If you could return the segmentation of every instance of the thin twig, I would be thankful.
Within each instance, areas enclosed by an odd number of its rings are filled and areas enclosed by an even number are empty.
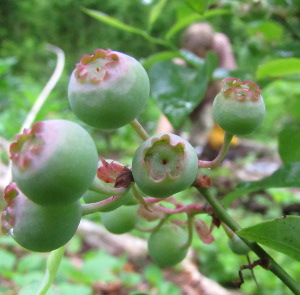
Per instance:
[[[228,134],[230,133],[225,132],[223,144],[219,153],[215,159],[211,161],[207,161],[199,160],[198,163],[199,168],[214,168],[219,165],[226,155],[230,146],[230,143],[233,137],[233,134]]]
[[[24,128],[29,128],[36,118],[40,110],[46,101],[49,95],[57,83],[63,71],[65,60],[65,56],[63,50],[58,47],[54,46],[55,45],[48,44],[46,49],[56,54],[57,56],[57,61],[56,66],[52,75],[48,81],[40,94],[37,98],[34,104],[30,110],[23,123],[21,127],[19,132],[22,132]],[[7,184],[12,181],[11,165],[12,165],[10,160],[7,168],[7,172],[1,180],[1,184]]]
[[[142,140],[146,140],[150,137],[149,135],[137,119],[135,119],[129,123],[140,137],[141,137]]]
[[[54,46],[55,45],[48,44],[46,48],[51,52],[55,53],[57,56],[57,61],[55,69],[52,75],[48,81],[29,112],[26,117],[24,121],[20,130],[20,132],[22,132],[24,128],[29,128],[32,124],[36,118],[39,112],[46,101],[49,95],[59,80],[63,71],[65,62],[65,56],[63,50],[58,47]]]
[[[283,268],[277,263],[274,260],[265,250],[256,243],[250,243],[247,239],[242,239],[249,247],[252,251],[256,253],[260,259],[264,261],[268,261],[268,265],[267,269],[271,271],[275,275],[296,295],[300,295],[300,288],[297,282],[291,278]],[[217,217],[228,226],[231,230],[235,232],[240,229],[240,225],[236,223],[213,195],[209,188],[196,187],[197,189],[202,195],[206,200],[213,208]]]

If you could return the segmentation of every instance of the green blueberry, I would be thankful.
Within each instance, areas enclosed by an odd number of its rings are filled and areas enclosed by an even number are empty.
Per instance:
[[[213,116],[215,120],[220,126],[222,129],[231,134],[238,135],[245,135],[253,132],[262,124],[266,111],[263,99],[261,95],[261,91],[257,85],[250,80],[242,82],[241,80],[234,78],[228,78],[223,80],[223,86],[221,91],[215,98],[213,104]]]
[[[249,253],[250,249],[241,239],[239,236],[235,235],[233,237],[228,240],[228,244],[233,253],[237,254],[238,255],[246,255]]]
[[[138,205],[134,206],[122,206],[114,210],[109,212],[105,212],[101,213],[101,219],[102,223],[107,230],[112,233],[117,234],[122,234],[130,231],[133,230],[137,222],[137,211],[139,207]]]
[[[162,133],[153,136],[143,142],[135,152],[132,163],[132,171],[134,180],[141,191],[152,197],[167,197],[178,192],[183,190],[192,185],[198,173],[198,159],[195,151],[191,144],[179,136],[171,133]]]
[[[12,172],[14,180],[24,194],[34,202],[43,206],[66,205],[78,200],[91,184],[96,174],[98,158],[96,147],[93,140],[87,131],[77,124],[66,120],[46,120],[34,124],[32,128],[28,130],[25,129],[23,134],[16,136],[17,141],[13,143],[10,148],[12,163]]]
[[[71,108],[78,117],[81,120],[87,124],[100,129],[113,129],[121,127],[127,124],[136,118],[145,107],[149,97],[150,87],[149,79],[145,70],[139,62],[132,57],[120,52],[108,50],[96,49],[93,56],[84,55],[71,75],[68,90],[68,95]]]
[[[186,243],[188,239],[188,233],[181,227],[177,225],[173,224],[165,224],[157,230],[152,233],[149,238],[148,243],[148,248],[149,254],[153,261],[160,266],[165,267],[173,266],[183,260],[186,256],[188,249],[181,247]]]
[[[2,231],[11,233],[11,234],[18,244],[31,251],[42,252],[48,252],[56,249],[64,245],[72,238],[76,231],[81,218],[81,206],[79,201],[63,206],[47,207],[39,205],[33,202],[21,193],[15,185],[16,184],[11,184],[6,190],[6,195],[9,198],[8,205],[2,213]]]

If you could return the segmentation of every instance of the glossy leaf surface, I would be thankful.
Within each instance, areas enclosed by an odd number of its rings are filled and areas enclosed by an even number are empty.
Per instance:
[[[264,222],[238,231],[237,233],[240,237],[262,244],[275,250],[283,253],[297,260],[300,260],[300,216],[286,216]]]
[[[193,68],[175,64],[171,61],[156,62],[150,69],[149,74],[151,89],[151,94],[161,110],[167,117],[175,128],[180,127],[184,120],[201,101],[203,98],[206,90],[209,77],[212,73],[216,66],[216,56],[213,54],[209,54],[205,62]],[[195,63],[195,57],[194,59],[194,65]]]

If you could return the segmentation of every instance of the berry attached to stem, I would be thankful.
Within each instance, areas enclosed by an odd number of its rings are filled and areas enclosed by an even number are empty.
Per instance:
[[[139,188],[146,194],[152,197],[167,197],[180,191],[192,185],[198,173],[198,159],[194,148],[184,139],[174,134],[168,133],[161,133],[151,137],[142,143],[135,153],[132,164],[132,171],[134,180]]]
[[[188,237],[188,233],[181,227],[177,225],[168,223],[163,225],[157,230],[152,233],[148,241],[148,249],[150,256],[154,262],[163,267],[167,267],[172,266],[178,263],[183,260],[186,256],[189,247],[183,247],[187,245]]]
[[[215,121],[219,124],[222,129],[231,134],[238,135],[245,135],[253,132],[262,124],[266,111],[260,88],[253,82],[248,80],[243,82],[241,80],[234,78],[227,78],[223,80],[223,86],[220,92],[215,98],[213,105],[213,114]]]
[[[131,122],[139,115],[146,105],[149,96],[150,86],[148,75],[142,65],[134,58],[123,53],[109,50],[97,49],[92,56],[84,55],[71,75],[69,84],[68,93],[69,101],[72,109],[79,119],[87,124],[100,129],[113,129],[121,127]]]
[[[77,201],[71,204],[64,206],[47,207],[39,205],[33,202],[21,193],[15,183],[11,183],[5,190],[5,198],[8,204],[2,214],[2,231],[5,233],[10,233],[21,246],[29,250],[39,252],[46,252],[54,250],[64,245],[72,238],[76,231],[81,218],[81,207],[79,202]]]
[[[95,144],[92,138],[87,131],[77,124],[66,120],[46,120],[34,124],[31,130],[24,130],[24,133],[16,136],[16,142],[12,143],[10,148],[12,163],[12,169],[13,177],[18,186],[24,194],[34,202],[41,205],[48,206],[67,205],[79,199],[92,183],[97,171],[98,156]]]
[[[134,205],[136,206],[122,206],[114,210],[109,212],[105,212],[101,213],[101,220],[105,228],[110,232],[116,234],[122,234],[130,231],[133,230],[137,222],[137,212],[139,205]]]

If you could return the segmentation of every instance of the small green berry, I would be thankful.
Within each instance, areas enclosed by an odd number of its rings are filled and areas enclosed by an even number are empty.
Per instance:
[[[79,125],[70,121],[64,120],[47,120],[35,123],[31,129],[25,129],[23,133],[16,136],[16,142],[12,143],[10,148],[12,163],[12,172],[14,180],[23,193],[35,203],[46,206],[66,205],[72,203],[80,198],[83,193],[87,190],[96,176],[98,159],[97,149],[93,140],[89,133]]]
[[[235,235],[233,237],[228,240],[228,244],[233,253],[237,254],[238,255],[246,255],[249,253],[250,249],[241,239],[239,236]]]
[[[2,231],[5,233],[10,233],[19,245],[31,251],[42,252],[48,252],[56,249],[64,245],[72,238],[76,231],[82,215],[80,202],[77,201],[71,204],[63,206],[42,206],[35,203],[23,195],[15,183],[11,183],[5,190],[5,198],[8,204],[2,213]]]
[[[222,81],[223,83],[222,89],[219,94],[215,98],[213,104],[213,116],[215,120],[220,126],[222,129],[231,134],[238,135],[245,135],[253,132],[262,124],[266,111],[263,99],[261,95],[261,91],[257,85],[250,80],[242,82],[241,80],[234,78],[227,78]]]
[[[167,197],[183,190],[192,185],[198,173],[198,159],[195,151],[191,144],[179,136],[169,133],[163,133],[152,136],[141,144],[135,153],[132,164],[132,171],[134,180],[141,191],[152,197]]]
[[[157,230],[152,233],[149,238],[148,243],[148,248],[149,254],[153,261],[160,266],[165,267],[173,266],[183,260],[186,256],[188,248],[182,247],[188,240],[188,235],[186,231],[181,227],[177,225],[173,224],[165,224]]]
[[[92,56],[84,55],[76,66],[76,68],[71,75],[68,90],[69,101],[72,109],[79,119],[91,126],[101,129],[113,129],[121,127],[127,124],[136,118],[145,107],[149,97],[150,85],[148,76],[142,65],[134,58],[123,53],[109,50],[97,49]]]
[[[136,206],[122,206],[114,210],[109,212],[105,212],[101,213],[101,220],[105,228],[110,232],[116,234],[122,234],[130,231],[133,230],[137,222],[137,211],[139,207],[139,205],[134,205]]]

